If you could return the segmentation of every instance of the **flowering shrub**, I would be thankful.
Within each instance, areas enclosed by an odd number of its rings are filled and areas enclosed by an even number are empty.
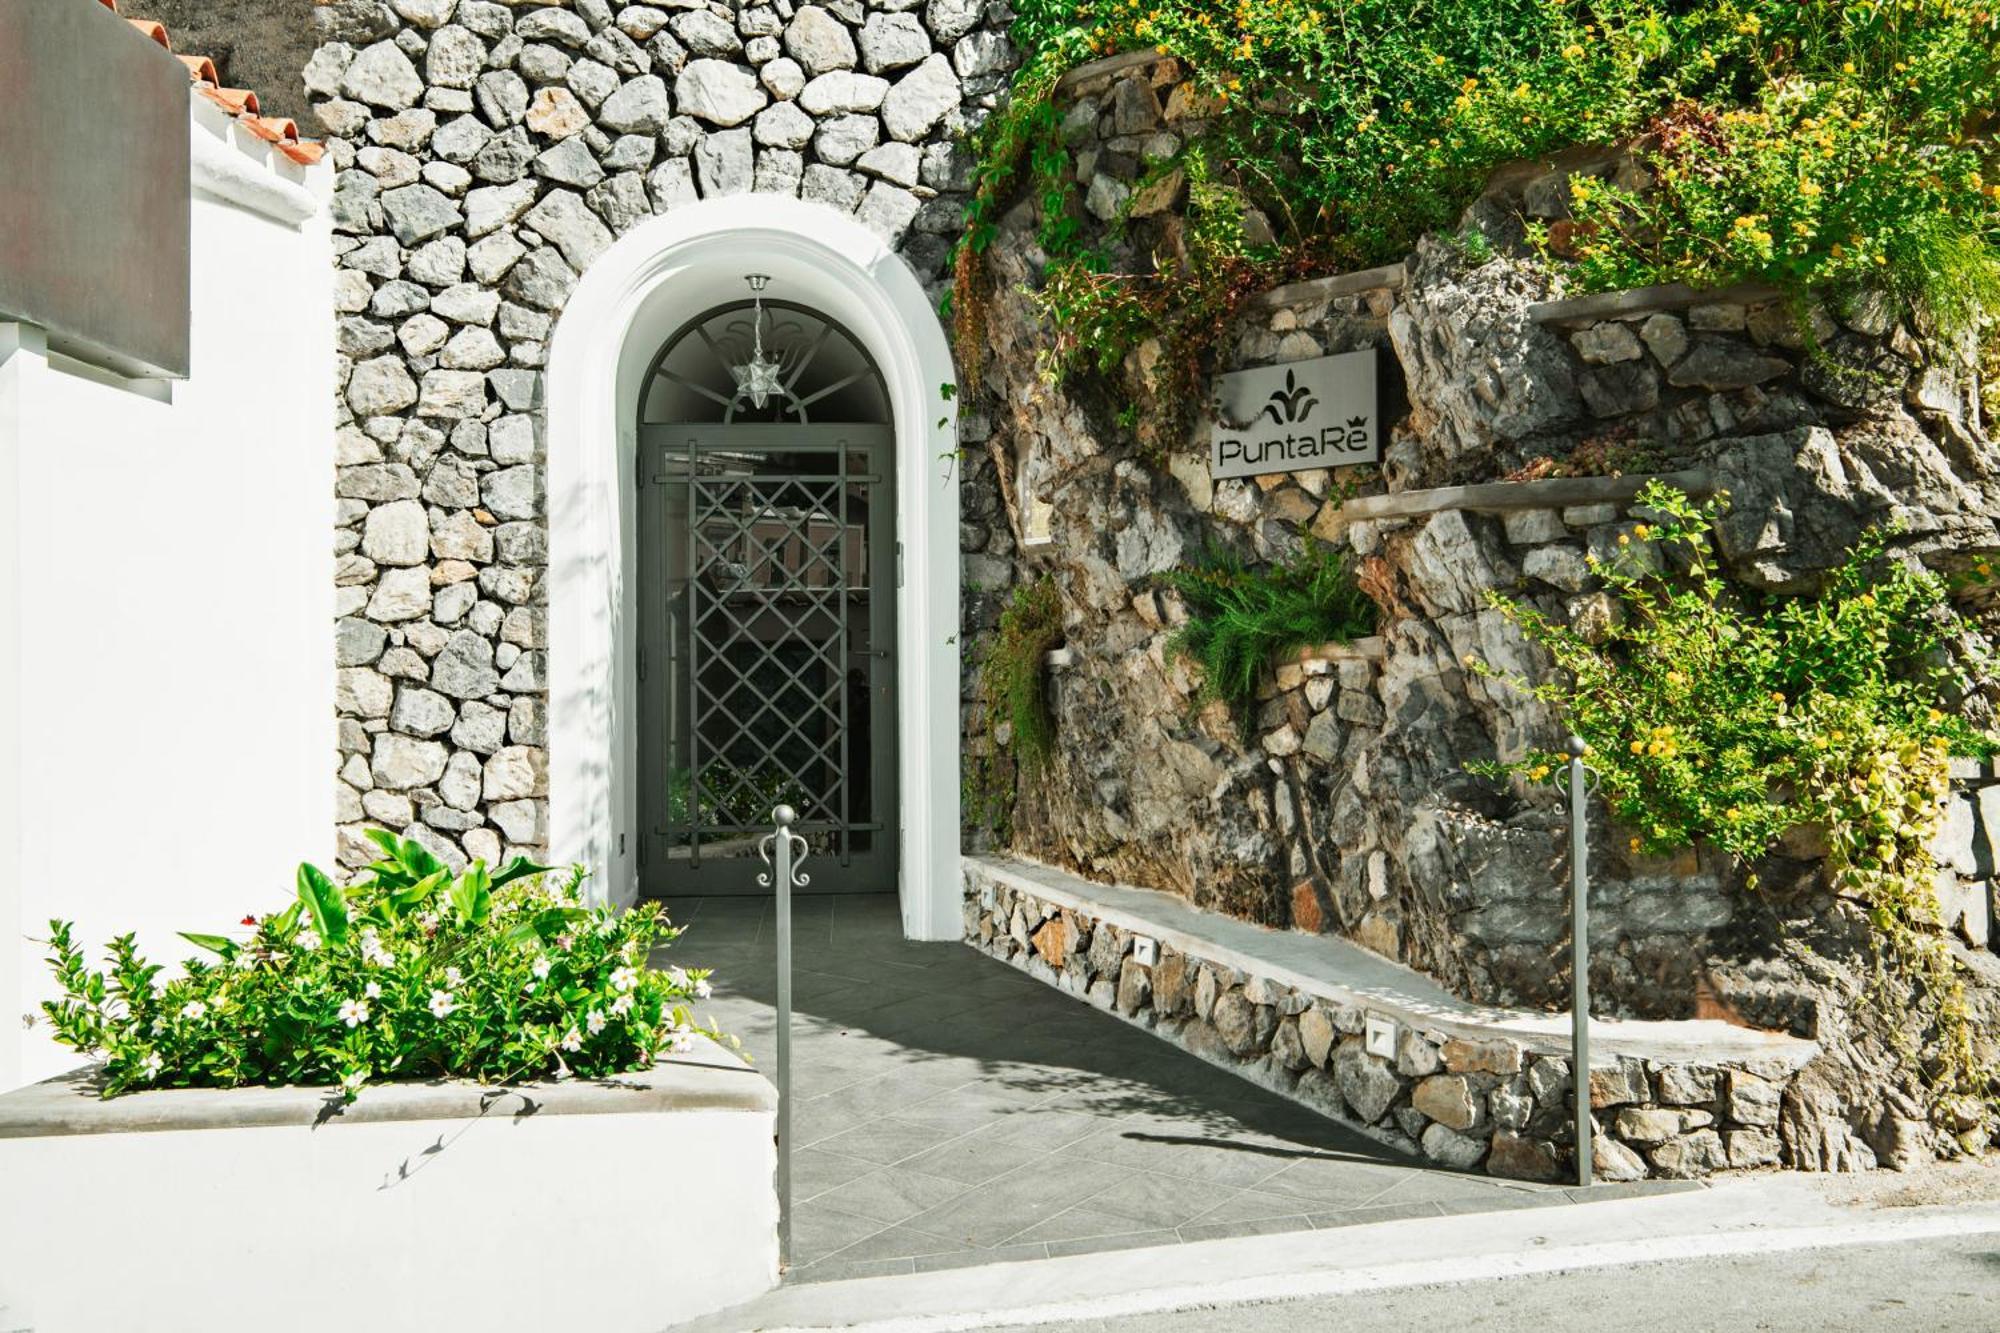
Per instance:
[[[68,922],[51,922],[50,963],[63,995],[42,1005],[60,1042],[103,1059],[106,1097],[143,1088],[338,1084],[348,1098],[370,1081],[452,1077],[497,1082],[543,1077],[596,1077],[646,1068],[664,1051],[683,1049],[697,1030],[685,1002],[709,994],[708,972],[647,969],[649,950],[676,935],[656,903],[621,912],[582,903],[580,867],[558,877],[520,857],[494,872],[477,861],[456,877],[419,844],[382,830],[367,830],[384,855],[346,890],[309,863],[298,868],[297,900],[279,911],[243,918],[243,935],[184,934],[214,958],[187,960],[184,976],[160,984],[160,968],[140,956],[129,933],[110,942],[108,973],[89,970]]]
[[[1558,671],[1539,683],[1512,682],[1557,707],[1585,743],[1613,812],[1635,830],[1630,850],[1660,852],[1700,840],[1749,864],[1774,850],[1785,833],[1805,825],[1824,829],[1834,886],[1864,906],[1886,966],[1915,983],[1931,1021],[1932,1048],[1911,1054],[1941,1092],[1983,1090],[1986,1076],[1972,1066],[1969,1025],[1938,925],[1933,845],[1949,794],[1949,755],[1991,753],[1996,738],[1971,724],[1948,700],[1967,685],[1947,663],[1956,627],[1945,582],[1929,572],[1886,558],[1880,534],[1866,536],[1817,596],[1766,600],[1728,585],[1711,563],[1707,537],[1726,497],[1699,505],[1655,480],[1638,497],[1656,517],[1622,537],[1618,555],[1591,567],[1623,604],[1624,615],[1598,639],[1498,595],[1495,604],[1553,657]],[[1546,781],[1561,771],[1567,757],[1550,751],[1482,770]],[[1682,564],[1679,574],[1661,572],[1662,556]]]
[[[1985,0],[1696,0],[1429,0],[1030,0],[1021,5],[1014,37],[1027,53],[1006,106],[983,125],[955,296],[964,330],[979,327],[963,310],[981,300],[979,261],[1026,170],[1043,210],[1041,244],[1051,260],[1043,300],[1060,348],[1067,330],[1078,355],[1054,358],[1058,370],[1115,366],[1150,336],[1165,339],[1168,388],[1184,395],[1196,365],[1245,295],[1302,273],[1390,261],[1428,232],[1448,231],[1497,165],[1582,143],[1632,141],[1657,187],[1646,193],[1585,179],[1559,235],[1538,233],[1586,290],[1680,281],[1702,286],[1760,279],[1793,293],[1878,287],[1922,302],[1949,327],[1962,328],[2000,299],[2000,193],[1993,126],[2000,95],[2000,7]],[[1202,132],[1160,171],[1187,164],[1192,211],[1207,191],[1206,221],[1157,272],[1117,273],[1083,241],[1054,92],[1061,73],[1099,54],[1155,47],[1185,64]],[[1255,211],[1265,226],[1210,226]],[[965,341],[960,361],[975,365],[980,343]]]

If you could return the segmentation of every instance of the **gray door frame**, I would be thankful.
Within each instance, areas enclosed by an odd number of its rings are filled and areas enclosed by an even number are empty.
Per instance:
[[[808,752],[801,774],[771,746],[767,770],[792,781],[782,797],[800,809],[797,829],[811,840],[809,892],[895,891],[900,854],[895,634],[901,571],[897,539],[893,429],[881,424],[689,423],[639,426],[638,660],[640,891],[643,896],[769,893],[756,885],[756,837],[769,826],[764,793],[715,751],[725,743],[744,755],[750,730],[780,734],[790,753]],[[756,526],[742,507],[767,489],[825,510],[829,498],[841,506],[827,541],[780,517]],[[777,455],[825,458],[828,471],[756,472],[754,460]],[[808,679],[843,661],[839,685],[810,700]],[[705,526],[720,523],[723,538],[751,554],[749,566],[729,560]],[[858,507],[866,530],[853,540],[850,514]],[[720,453],[750,466],[729,470],[714,463]],[[774,681],[777,693],[766,698],[752,674]],[[804,663],[795,670],[778,656],[786,648]],[[803,711],[781,707],[787,689]],[[774,649],[756,662],[758,641]]]

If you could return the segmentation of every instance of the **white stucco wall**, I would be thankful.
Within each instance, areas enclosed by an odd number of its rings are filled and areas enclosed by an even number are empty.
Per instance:
[[[330,860],[333,774],[331,521],[333,328],[325,172],[273,166],[235,128],[197,116],[192,221],[192,373],[185,382],[129,381],[49,353],[38,329],[0,324],[0,1089],[43,1076],[74,1061],[19,1019],[46,995],[40,940],[52,915],[73,919],[92,946],[127,928],[168,962],[183,956],[177,929],[215,930],[285,899],[299,859]]]

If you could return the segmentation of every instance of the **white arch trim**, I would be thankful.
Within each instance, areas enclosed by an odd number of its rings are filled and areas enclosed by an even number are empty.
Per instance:
[[[958,469],[948,461],[957,448],[956,413],[939,389],[956,378],[945,333],[919,281],[883,239],[847,215],[791,196],[745,194],[691,204],[642,224],[621,238],[583,274],[557,323],[546,377],[549,663],[549,848],[599,870],[598,894],[624,904],[637,897],[637,609],[630,574],[638,534],[634,486],[638,381],[659,344],[688,316],[746,294],[745,273],[769,274],[769,294],[821,309],[860,339],[881,368],[891,400],[897,445],[897,532],[903,558],[897,634],[900,809],[903,827],[900,898],[906,936],[953,940],[961,934],[960,837]]]

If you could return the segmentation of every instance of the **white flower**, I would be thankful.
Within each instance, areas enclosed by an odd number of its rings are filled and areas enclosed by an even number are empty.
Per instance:
[[[370,1010],[366,1001],[350,999],[341,1004],[338,1015],[341,1021],[351,1029],[368,1021]]]
[[[446,968],[445,977],[448,985],[454,987],[460,986],[463,981],[462,972],[455,966]]]
[[[565,1035],[560,1044],[562,1049],[571,1052],[580,1051],[582,1044],[582,1039],[577,1030],[573,1027]]]
[[[574,947],[574,939],[572,935],[566,933],[558,936],[555,942],[559,950],[567,952]]]
[[[537,980],[546,979],[551,970],[551,966],[546,956],[538,956],[532,965],[532,973]]]
[[[190,1001],[182,1007],[180,1012],[182,1017],[190,1019],[201,1019],[207,1012],[207,1006],[199,1001]]]
[[[676,965],[665,968],[665,975],[670,984],[675,988],[685,990],[690,986],[690,977],[684,969]]]
[[[451,993],[440,989],[433,989],[428,1001],[428,1008],[435,1018],[442,1019],[450,1015],[457,1007],[455,999]]]
[[[524,985],[524,994],[533,994],[537,988],[537,983],[530,981]]]
[[[365,1075],[357,1070],[343,1077],[340,1085],[344,1091],[351,1093],[358,1092],[365,1082]]]
[[[317,933],[309,929],[300,931],[296,937],[297,946],[308,952],[318,950],[322,941]]]
[[[417,917],[418,923],[427,930],[434,930],[438,925],[440,920],[436,912],[427,910]]]
[[[672,1053],[685,1053],[692,1049],[692,1032],[685,1030],[677,1030],[669,1037],[668,1048]]]
[[[150,1052],[141,1064],[141,1068],[148,1082],[157,1079],[163,1067],[163,1061],[158,1052]]]
[[[588,1013],[586,1020],[586,1028],[591,1035],[596,1035],[602,1032],[608,1021],[602,1011],[594,1009]]]
[[[371,927],[362,932],[359,943],[364,962],[378,966],[386,967],[392,965],[394,960],[393,954],[381,945],[378,933]]]
[[[628,993],[619,996],[613,1003],[610,1011],[613,1016],[622,1017],[630,1012],[634,1004],[634,997]]]
[[[637,983],[637,974],[634,968],[622,967],[613,971],[610,980],[614,989],[621,992],[631,991]]]
[[[371,980],[366,985],[364,989],[364,995],[369,999],[375,999],[380,997],[381,993],[381,988],[379,983]]]
[[[694,992],[697,998],[705,999],[712,996],[712,987],[710,982],[705,978],[695,982]]]

